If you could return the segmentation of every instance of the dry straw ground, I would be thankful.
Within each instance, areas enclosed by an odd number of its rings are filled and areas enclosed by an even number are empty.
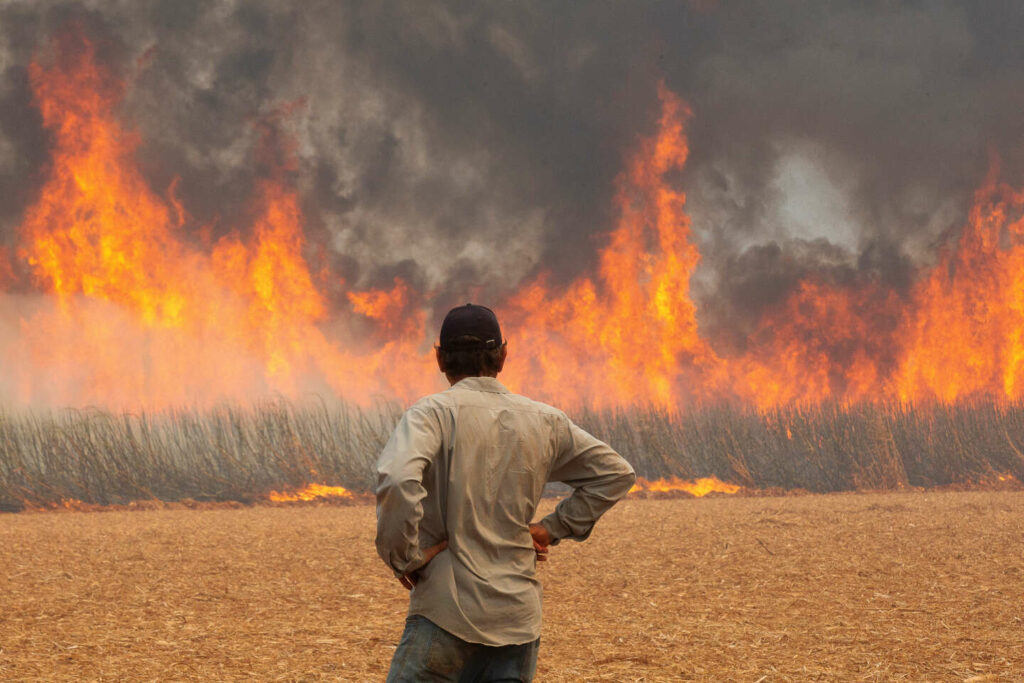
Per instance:
[[[1024,678],[1024,493],[944,492],[686,500],[629,500],[610,512],[588,543],[559,545],[543,572],[546,611],[538,681],[810,681],[815,680],[1012,681]],[[76,680],[186,680],[381,681],[401,629],[406,595],[373,554],[373,507],[362,506],[5,515],[0,518],[0,679],[7,681]]]

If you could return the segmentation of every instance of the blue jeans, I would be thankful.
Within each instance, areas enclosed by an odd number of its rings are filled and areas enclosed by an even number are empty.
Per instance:
[[[392,661],[386,683],[417,683],[430,681],[460,683],[529,683],[535,674],[539,640],[524,644],[495,647],[466,642],[442,629],[424,617],[413,614],[406,619],[406,626]]]

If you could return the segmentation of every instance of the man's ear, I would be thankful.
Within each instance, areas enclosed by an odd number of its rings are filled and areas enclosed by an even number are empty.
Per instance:
[[[502,371],[507,357],[507,341],[502,343],[499,354],[498,359],[498,365],[497,370],[498,372]]]
[[[435,347],[435,355],[438,367],[441,373],[445,374],[446,372],[443,360],[443,355],[441,350],[439,347]]]

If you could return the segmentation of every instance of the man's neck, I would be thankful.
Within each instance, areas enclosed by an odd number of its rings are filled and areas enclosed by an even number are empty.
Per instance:
[[[487,377],[496,378],[498,373],[484,373],[477,375],[468,375],[454,376],[446,374],[446,378],[447,378],[451,386],[455,385],[458,382],[471,377]]]

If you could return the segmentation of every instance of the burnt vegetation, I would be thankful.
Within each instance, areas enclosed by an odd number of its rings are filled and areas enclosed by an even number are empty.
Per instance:
[[[380,404],[371,408],[321,403],[300,406],[281,401],[249,407],[118,414],[99,410],[0,414],[0,510],[61,507],[74,500],[93,505],[118,505],[140,500],[259,502],[271,491],[297,489],[312,483],[339,485],[356,492],[373,491],[372,465],[402,411],[397,404]],[[824,492],[949,487],[1018,488],[1024,479],[1024,404],[962,403],[924,406],[870,404],[777,409],[765,412],[726,407],[691,410],[683,415],[659,409],[580,410],[574,416],[580,424],[619,449],[644,478],[714,476],[750,490]]]

